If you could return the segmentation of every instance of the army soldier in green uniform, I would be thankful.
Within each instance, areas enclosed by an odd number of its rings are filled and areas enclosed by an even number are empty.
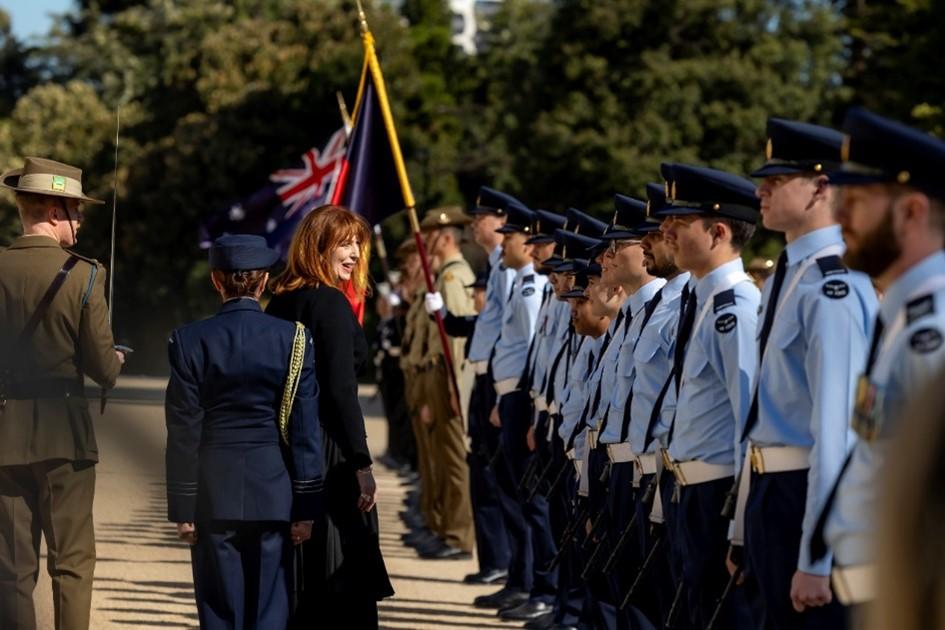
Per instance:
[[[453,391],[437,326],[431,320],[427,333],[423,397],[424,401],[420,409],[422,421],[430,427],[432,461],[434,468],[434,492],[441,517],[440,527],[436,530],[441,539],[419,551],[422,557],[434,559],[467,558],[471,556],[474,538],[472,510],[469,492],[469,472],[466,455],[466,431],[460,411],[459,393]],[[472,221],[459,206],[429,210],[420,225],[426,236],[427,249],[439,262],[436,290],[442,298],[447,311],[458,316],[476,314],[471,293],[466,287],[475,281],[475,275],[459,249],[464,226]],[[451,366],[458,383],[462,373],[465,337],[452,337],[449,344]]]
[[[84,386],[85,375],[107,389],[114,385],[124,360],[122,352],[115,351],[104,292],[106,270],[98,263],[63,249],[74,246],[81,219],[80,203],[102,203],[83,195],[80,169],[46,159],[26,158],[24,167],[2,174],[0,185],[14,190],[24,234],[0,255],[0,628],[22,630],[36,627],[32,595],[38,574],[40,531],[45,535],[48,552],[48,569],[52,582],[56,629],[88,629],[95,555],[92,509],[98,451]]]

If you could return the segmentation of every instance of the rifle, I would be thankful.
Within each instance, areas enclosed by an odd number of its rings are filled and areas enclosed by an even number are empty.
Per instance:
[[[742,574],[742,570],[739,566],[731,575],[724,589],[716,603],[716,606],[705,630],[712,630],[715,626],[724,604],[730,594],[732,589]]]
[[[558,551],[544,571],[550,572],[557,568],[570,550],[571,543],[577,530],[587,517],[587,508],[582,506],[576,512],[577,516],[568,525],[562,535],[559,545]]]
[[[539,458],[536,453],[533,457],[526,470],[519,482],[517,488],[519,493],[525,492],[531,486],[537,467],[538,469]]]
[[[638,512],[636,512],[622,532],[615,545],[602,571],[604,574],[608,574],[614,567],[624,547],[630,539],[638,518]],[[657,478],[655,474],[648,484],[641,502],[646,510],[649,507],[654,499],[657,487]]]
[[[620,610],[625,609],[629,604],[633,595],[641,582],[647,570],[651,565],[656,556],[656,554],[663,542],[663,537],[659,536],[655,540],[649,551],[634,580],[624,597],[619,606]],[[675,598],[671,611],[676,605]],[[680,596],[677,590],[676,599]]]
[[[527,502],[531,502],[540,489],[542,483],[546,478],[550,470],[554,463],[554,457],[552,456],[548,461],[548,462],[534,478],[533,484],[527,489],[528,491],[526,499]]]
[[[681,580],[677,586],[673,601],[665,622],[664,627],[665,630],[673,630],[676,625],[676,619],[682,599],[683,589],[683,583]]]

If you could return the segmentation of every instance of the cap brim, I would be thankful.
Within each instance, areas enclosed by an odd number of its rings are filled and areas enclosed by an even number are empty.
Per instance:
[[[535,235],[526,240],[525,244],[532,245],[538,245],[545,244],[554,243],[554,239],[552,236],[541,234]]]
[[[495,208],[485,207],[476,207],[467,211],[466,213],[471,216],[487,214],[490,214],[498,216],[505,216],[506,214],[504,210]]]
[[[660,231],[661,227],[660,223],[648,221],[632,229],[632,232],[638,239],[648,234]]]
[[[507,224],[495,230],[498,233],[504,234],[521,233],[527,234],[524,227]]]
[[[579,271],[583,271],[589,265],[589,261],[586,259],[573,259],[564,261],[556,267],[556,273],[576,273]]]
[[[886,183],[895,181],[895,178],[881,174],[866,174],[840,170],[829,173],[829,184],[833,186],[867,185],[879,183]]]
[[[634,231],[621,229],[611,231],[603,235],[602,239],[609,241],[618,240],[631,240],[637,238]]]
[[[573,289],[561,294],[561,298],[566,299],[587,299],[584,288],[579,289],[581,290]]]
[[[772,176],[794,174],[805,172],[806,171],[802,168],[785,164],[765,164],[760,167],[751,173],[749,177],[756,178],[762,178]]]
[[[655,212],[653,216],[659,217],[680,216],[693,215],[706,214],[707,212],[700,208],[690,208],[686,207],[669,205]]]

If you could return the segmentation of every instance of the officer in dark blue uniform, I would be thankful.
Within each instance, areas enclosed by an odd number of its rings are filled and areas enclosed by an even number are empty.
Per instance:
[[[317,413],[317,396],[311,335],[304,327],[262,313],[258,302],[277,254],[258,236],[232,235],[217,238],[209,252],[213,284],[225,301],[217,316],[176,329],[169,340],[170,379],[166,395],[168,520],[177,524],[179,537],[191,544],[196,600],[202,629],[285,628],[289,617],[289,592],[286,570],[290,553],[288,534],[296,545],[310,536],[313,520],[318,516],[322,483],[321,439]]]

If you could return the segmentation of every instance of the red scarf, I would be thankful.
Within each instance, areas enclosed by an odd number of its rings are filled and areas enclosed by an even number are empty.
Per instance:
[[[353,312],[358,320],[359,324],[363,325],[365,309],[365,302],[364,295],[355,289],[353,281],[350,279],[342,285],[341,289],[351,306]]]

